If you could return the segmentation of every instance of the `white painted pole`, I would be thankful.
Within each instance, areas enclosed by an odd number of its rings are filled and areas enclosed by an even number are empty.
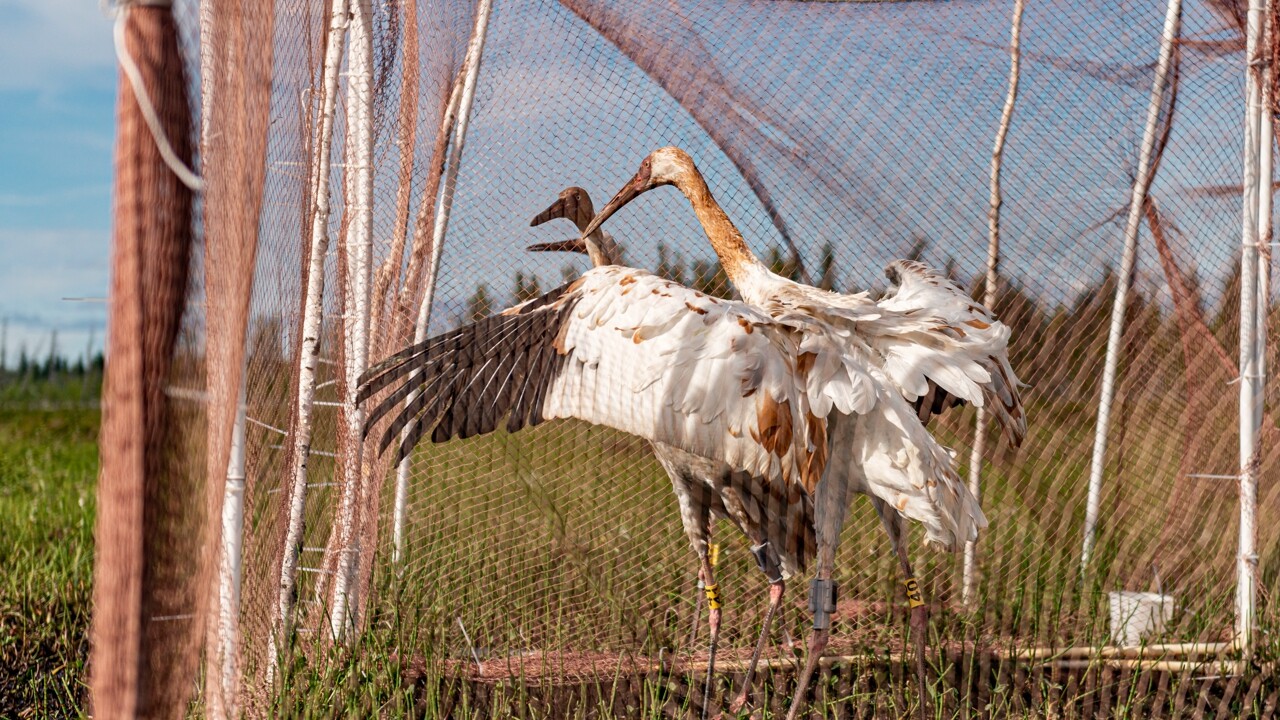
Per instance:
[[[998,265],[1000,253],[999,234],[999,212],[1002,204],[1001,181],[1001,169],[1004,149],[1016,102],[1020,78],[1020,34],[1025,0],[1015,0],[1011,23],[1010,52],[1011,61],[1008,88],[992,152],[988,217],[989,240],[985,283],[984,304],[990,310],[994,310],[998,285]],[[969,490],[976,500],[981,500],[981,468],[984,455],[989,415],[984,408],[978,408],[975,427],[975,434],[969,464]],[[977,560],[975,540],[966,543],[964,551],[962,594],[962,604],[969,605],[976,582]]]
[[[1257,411],[1262,402],[1262,386],[1257,359],[1259,233],[1261,142],[1263,131],[1263,32],[1265,20],[1265,0],[1250,0],[1247,23],[1246,68],[1246,106],[1243,181],[1240,340],[1240,391],[1239,398],[1240,454],[1239,507],[1240,519],[1237,566],[1236,613],[1236,641],[1247,657],[1251,653],[1256,599],[1256,503],[1258,464],[1257,443]]]
[[[323,311],[323,293],[330,210],[330,177],[333,128],[340,70],[347,27],[347,0],[333,0],[323,68],[321,107],[312,166],[313,170],[309,265],[299,361],[298,389],[295,408],[294,439],[291,450],[292,477],[289,492],[289,514],[280,573],[276,628],[272,638],[270,667],[274,670],[278,646],[292,630],[298,556],[302,540],[308,464],[311,450],[312,418]]]
[[[492,4],[492,0],[480,0],[476,9],[475,25],[464,62],[465,71],[461,85],[455,88],[442,124],[442,132],[446,132],[452,121],[453,114],[457,112],[457,121],[451,150],[447,154],[446,173],[434,219],[431,253],[427,274],[427,285],[415,325],[414,344],[419,343],[426,339],[444,241],[447,229],[468,126],[473,103]],[[395,491],[393,529],[393,562],[398,564],[403,557],[404,529],[407,513],[407,501],[410,458],[406,457],[398,464]],[[416,391],[406,398],[406,404],[412,403],[416,398]],[[404,433],[408,433],[411,428],[405,428]]]
[[[221,693],[218,705],[223,717],[230,718],[238,717],[239,672],[238,668],[240,595],[242,571],[243,514],[245,483],[246,441],[246,391],[247,373],[242,374],[236,414],[233,428],[223,503],[219,587],[218,647],[216,655],[221,659],[221,686],[211,691]]]
[[[1081,566],[1087,566],[1091,560],[1096,539],[1102,482],[1105,468],[1107,443],[1111,411],[1114,398],[1121,343],[1130,282],[1136,261],[1138,235],[1144,203],[1151,179],[1151,160],[1158,132],[1159,118],[1181,11],[1181,0],[1169,0],[1161,38],[1159,55],[1152,89],[1125,231],[1123,252],[1111,318],[1089,480]]]
[[[373,206],[373,73],[372,0],[355,0],[351,6],[350,41],[346,103],[347,131],[347,199],[345,211],[350,219],[343,250],[346,255],[347,278],[344,307],[345,379],[343,404],[346,423],[341,496],[335,531],[337,560],[334,573],[331,627],[335,640],[342,641],[357,622],[354,588],[356,562],[360,552],[359,503],[363,474],[363,440],[364,410],[356,401],[360,377],[367,368],[369,341]]]
[[[1258,241],[1257,302],[1255,328],[1255,355],[1257,382],[1265,397],[1268,316],[1270,308],[1270,275],[1272,231],[1273,199],[1274,122],[1269,114],[1273,104],[1271,84],[1272,70],[1269,62],[1264,61],[1260,68],[1263,75],[1261,82],[1262,98],[1259,145],[1259,188],[1257,237]],[[1265,408],[1263,401],[1255,404],[1255,427],[1262,428]],[[1262,48],[1269,48],[1271,33],[1275,31],[1268,21],[1264,29]],[[1271,17],[1268,10],[1266,17]]]

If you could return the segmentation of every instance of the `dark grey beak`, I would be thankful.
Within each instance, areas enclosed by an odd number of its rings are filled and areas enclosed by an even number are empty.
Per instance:
[[[655,187],[651,182],[651,165],[650,160],[646,158],[636,175],[621,189],[581,232],[584,238],[596,230],[613,214],[641,194]]]
[[[573,252],[583,254],[588,254],[587,244],[580,238],[572,238],[570,239],[554,242],[532,244],[527,246],[527,250],[533,252]]]
[[[585,189],[573,186],[562,191],[557,201],[533,218],[530,225],[537,226],[553,219],[564,218],[570,220],[581,232],[589,224],[594,215],[593,205],[589,195]]]

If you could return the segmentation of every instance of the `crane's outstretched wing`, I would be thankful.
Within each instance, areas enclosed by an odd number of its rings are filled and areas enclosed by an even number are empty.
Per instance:
[[[1019,392],[1020,383],[1009,362],[1007,351],[1010,329],[945,276],[920,262],[897,259],[884,270],[894,286],[876,304],[879,308],[908,316],[928,316],[930,326],[925,333],[913,332],[876,335],[871,344],[886,357],[885,367],[892,379],[916,397],[921,420],[927,421],[925,403],[931,413],[941,412],[961,398],[991,411],[1011,444],[1020,445],[1026,433],[1026,419]]]
[[[392,390],[370,410],[365,432],[391,415],[381,440],[382,451],[403,433],[398,451],[403,457],[428,430],[434,443],[494,431],[505,418],[509,432],[550,419],[572,417],[665,443],[759,476],[813,487],[824,471],[827,449],[825,417],[811,414],[803,382],[796,377],[793,333],[747,305],[711,297],[637,269],[612,266],[592,269],[577,280],[529,302],[414,345],[375,365],[361,379],[358,401],[363,402],[387,388]]]

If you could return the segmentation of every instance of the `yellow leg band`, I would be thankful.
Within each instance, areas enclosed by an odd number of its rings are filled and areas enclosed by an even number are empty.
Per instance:
[[[911,608],[921,607],[925,605],[919,586],[918,581],[914,578],[908,578],[902,582],[905,586],[907,599]]]
[[[708,558],[709,564],[713,567],[717,566],[720,552],[720,547],[719,543],[708,543]]]
[[[709,609],[719,609],[721,606],[720,597],[717,585],[713,584],[705,586],[705,592],[708,603]]]

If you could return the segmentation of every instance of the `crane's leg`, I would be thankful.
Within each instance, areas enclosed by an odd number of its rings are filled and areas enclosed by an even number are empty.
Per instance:
[[[697,584],[697,588],[695,594],[695,607],[693,612],[690,632],[687,646],[691,647],[696,643],[699,629],[703,602],[703,597],[706,583],[701,570],[699,568]],[[706,556],[700,553],[700,560]]]
[[[665,450],[654,454],[668,471],[680,509],[682,525],[692,548],[699,559],[699,583],[701,592],[697,594],[693,628],[690,639],[690,646],[695,642],[700,617],[703,593],[708,600],[711,635],[705,695],[702,716],[705,720],[707,707],[710,702],[713,685],[715,655],[721,616],[719,594],[714,575],[716,548],[709,541],[711,529],[712,509],[716,499],[708,485],[671,460],[671,450]]]
[[[838,547],[840,534],[847,515],[850,486],[848,477],[843,472],[829,472],[818,483],[814,496],[815,525],[817,545],[817,569],[810,588],[809,606],[814,618],[813,631],[810,638],[808,659],[798,681],[796,690],[787,716],[788,720],[795,720],[821,656],[829,640],[831,616],[836,607],[836,584],[832,578],[836,551]]]
[[[678,504],[682,526],[691,547],[699,559],[698,583],[688,645],[692,647],[696,643],[702,610],[703,594],[707,581],[701,568],[708,562],[709,541],[711,520],[711,495],[704,483],[689,474],[688,469],[679,464],[677,450],[658,444],[654,444],[655,457],[668,473]]]
[[[721,599],[714,575],[714,567],[705,553],[701,558],[702,564],[702,573],[705,583],[704,589],[709,611],[709,653],[701,718],[706,720],[708,707],[713,700],[715,662],[721,618]]]
[[[903,582],[910,607],[910,618],[909,625],[914,644],[921,718],[927,718],[927,696],[925,658],[927,637],[929,622],[927,607],[924,602],[908,556],[905,539],[906,534],[902,517],[885,502],[873,496],[872,502],[885,528],[904,575]]]
[[[730,711],[736,714],[745,706],[753,681],[755,671],[767,641],[772,621],[781,604],[785,588],[778,556],[769,543],[765,542],[752,546],[751,550],[760,568],[769,580],[769,604],[758,639],[748,666],[740,692],[730,706]]]

